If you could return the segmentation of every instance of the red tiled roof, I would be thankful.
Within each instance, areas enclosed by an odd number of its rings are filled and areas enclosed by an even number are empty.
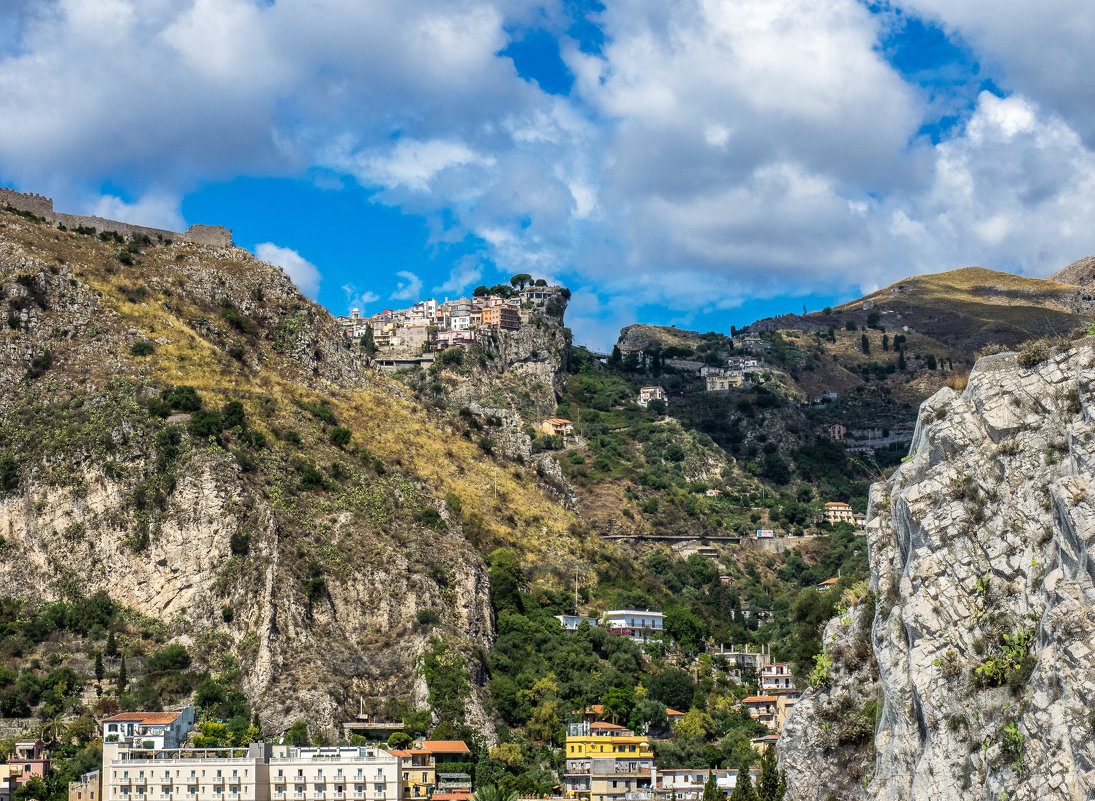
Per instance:
[[[818,586],[824,586],[834,584],[838,582],[838,578],[834,577],[819,583]]]
[[[412,751],[425,751],[431,753],[470,753],[470,748],[462,741],[426,740],[424,741],[416,742],[413,747]]]
[[[590,724],[590,729],[592,729],[626,730],[626,727],[605,722],[595,722]]]
[[[152,725],[157,725],[170,724],[180,717],[181,712],[159,713],[135,712],[127,712],[118,714],[104,719],[104,722],[137,722]]]
[[[570,424],[573,422],[567,419],[557,418],[549,418],[546,422],[553,425],[563,425]]]
[[[849,504],[842,502],[827,502],[825,505],[828,507],[838,507],[845,508],[843,507],[851,508]]]
[[[667,716],[673,717],[674,716],[680,716],[682,717],[686,714],[670,708],[667,708],[666,711]]]
[[[431,797],[436,801],[466,801],[473,797],[473,792],[435,793]]]
[[[743,703],[749,703],[753,702],[757,703],[764,702],[770,703],[778,701],[775,696],[751,696],[743,699]]]

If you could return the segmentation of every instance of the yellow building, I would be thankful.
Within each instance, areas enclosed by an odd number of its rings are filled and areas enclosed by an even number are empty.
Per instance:
[[[101,784],[101,770],[96,770],[82,775],[78,781],[68,783],[68,801],[102,801]]]
[[[611,801],[624,798],[625,794],[638,792],[649,793],[653,785],[654,770],[652,749],[647,737],[635,735],[631,730],[605,722],[571,724],[566,742],[566,765],[565,780],[567,796],[592,801]]]

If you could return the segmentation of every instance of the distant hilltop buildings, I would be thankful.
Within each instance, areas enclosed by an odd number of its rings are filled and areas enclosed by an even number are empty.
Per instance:
[[[397,368],[424,357],[428,360],[431,353],[474,343],[484,331],[518,331],[536,317],[561,316],[571,292],[563,286],[548,286],[543,278],[534,282],[529,275],[526,281],[516,281],[513,286],[499,285],[492,288],[479,287],[473,296],[441,301],[433,298],[418,301],[408,308],[383,310],[366,317],[355,307],[350,315],[337,318],[348,338],[361,341],[376,352],[382,366],[388,362]]]
[[[152,239],[188,241],[193,243],[218,247],[232,247],[232,230],[218,225],[191,225],[185,233],[134,225],[95,216],[77,215],[55,212],[52,199],[40,195],[23,193],[7,188],[0,187],[0,207],[7,206],[17,211],[33,215],[63,230],[92,229],[96,232],[111,231],[128,238],[147,236]]]

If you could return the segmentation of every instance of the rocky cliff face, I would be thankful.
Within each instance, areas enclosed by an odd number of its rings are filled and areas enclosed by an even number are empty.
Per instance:
[[[545,560],[573,544],[567,530],[573,519],[551,498],[554,490],[526,477],[527,466],[491,458],[455,432],[456,418],[414,404],[405,387],[369,370],[328,313],[301,296],[285,274],[242,251],[182,243],[138,246],[63,232],[0,210],[0,308],[7,317],[0,340],[0,594],[46,600],[103,592],[135,611],[163,622],[171,638],[187,644],[199,668],[219,672],[232,663],[240,668],[243,689],[267,728],[277,732],[300,718],[328,729],[366,704],[395,698],[426,707],[428,691],[415,661],[438,636],[461,654],[473,684],[465,715],[492,737],[478,691],[485,680],[477,654],[489,650],[495,632],[487,572],[477,549],[532,544]],[[206,421],[238,402],[245,418],[215,431],[196,427],[198,410],[154,408],[179,384],[196,388]]]
[[[541,308],[530,309],[530,319],[517,331],[484,331],[479,341],[469,348],[460,363],[439,360],[438,368],[447,404],[454,406],[466,406],[476,403],[485,407],[504,408],[511,410],[527,423],[535,424],[553,413],[558,399],[570,348],[570,336],[562,321],[566,303],[561,298],[553,302],[550,315]]]
[[[1095,720],[1090,709],[1095,695],[1095,588],[1089,550],[1095,540],[1095,340],[1079,340],[1067,352],[1041,360],[1036,349],[980,359],[961,395],[944,388],[923,404],[910,457],[888,481],[873,486],[868,528],[872,593],[825,629],[826,657],[784,730],[779,749],[789,780],[788,799],[904,799],[1087,799],[1095,792]]]

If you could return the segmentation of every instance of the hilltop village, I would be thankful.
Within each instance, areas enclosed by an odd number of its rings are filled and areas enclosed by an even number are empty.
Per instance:
[[[404,309],[385,309],[370,316],[362,316],[359,309],[353,309],[350,315],[337,318],[347,338],[361,343],[361,347],[374,357],[378,366],[389,371],[434,363],[434,355],[449,348],[469,345],[494,332],[517,332],[524,326],[536,324],[545,318],[552,318],[560,322],[571,292],[563,286],[548,286],[545,279],[534,279],[525,273],[512,277],[510,285],[480,286],[470,298],[439,301],[433,298],[419,301]]]

